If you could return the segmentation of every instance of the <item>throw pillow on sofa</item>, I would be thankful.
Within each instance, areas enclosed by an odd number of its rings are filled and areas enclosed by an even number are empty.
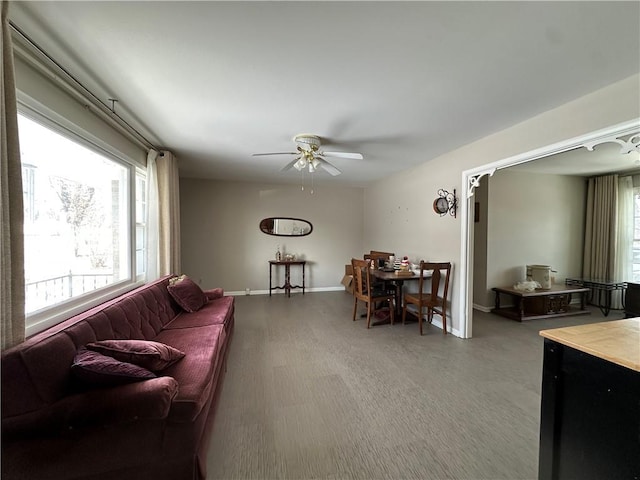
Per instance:
[[[181,276],[171,279],[167,288],[170,294],[179,305],[187,312],[194,312],[199,310],[208,300],[206,295],[201,288],[186,275],[181,275]]]
[[[168,345],[158,342],[142,340],[105,340],[103,341],[93,342],[86,345],[87,349],[112,357],[119,361],[134,364],[152,371],[160,371],[182,359],[186,355],[181,351]]]
[[[71,369],[73,375],[83,383],[94,386],[113,386],[140,381],[157,377],[154,373],[146,369],[134,364],[119,361],[114,358],[82,347],[76,353]]]

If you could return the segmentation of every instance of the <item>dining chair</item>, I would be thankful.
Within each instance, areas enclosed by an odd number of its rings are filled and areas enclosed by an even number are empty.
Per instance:
[[[370,250],[370,255],[373,255],[382,257],[388,260],[390,256],[394,256],[394,253],[392,252],[386,252]]]
[[[380,266],[380,261],[383,261],[385,263],[389,261],[390,256],[394,255],[393,253],[376,251],[371,250],[369,254],[364,254],[363,258],[369,261],[374,260],[376,267]]]
[[[394,323],[394,304],[395,292],[391,292],[384,289],[373,283],[370,271],[370,262],[366,260],[361,260],[352,258],[354,303],[353,314],[353,320],[356,320],[358,301],[364,302],[367,309],[367,328],[371,327],[371,315],[377,302],[388,302],[389,305],[390,319],[392,326]]]
[[[370,263],[372,259],[376,268],[377,268],[385,264],[389,261],[390,256],[393,256],[394,254],[390,252],[384,252],[371,250],[369,254],[364,254],[363,258]],[[374,278],[372,281],[375,288],[379,290],[388,290],[392,287],[398,296],[397,286],[391,286],[386,282]]]
[[[420,335],[423,335],[423,309],[427,307],[427,321],[431,324],[434,312],[438,314],[442,317],[442,326],[443,334],[447,334],[446,315],[446,306],[451,268],[451,262],[428,262],[420,261],[420,274],[418,292],[405,293],[403,297],[402,320],[403,324],[405,323],[407,310],[407,305],[414,305],[418,308],[416,314],[418,318]],[[430,279],[430,291],[426,292],[424,287],[425,281],[425,272],[432,271]],[[438,295],[441,283],[443,284],[443,296]]]

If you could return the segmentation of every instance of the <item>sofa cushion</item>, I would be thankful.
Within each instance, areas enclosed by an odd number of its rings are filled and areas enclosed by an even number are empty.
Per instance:
[[[84,347],[79,349],[74,359],[71,369],[73,375],[85,385],[98,386],[114,386],[153,378],[157,378],[154,373],[142,367],[129,363],[119,361],[113,358],[94,351],[88,350]]]
[[[215,381],[216,368],[222,360],[220,357],[221,347],[225,340],[226,334],[222,325],[211,325],[198,327],[179,329],[164,329],[155,340],[164,343],[169,343],[179,349],[189,352],[184,358],[166,369],[163,374],[173,377],[179,383],[179,390],[171,408],[169,419],[182,422],[190,422],[196,418],[209,398]]]
[[[204,326],[209,325],[220,325],[227,324],[234,314],[234,296],[225,296],[208,302],[199,310],[195,312],[184,312],[177,316],[175,319],[165,326],[165,329],[187,328]]]
[[[171,279],[167,288],[169,292],[174,299],[185,311],[190,312],[198,311],[208,300],[207,297],[200,287],[187,276],[183,275],[173,279]]]
[[[114,358],[120,361],[134,364],[152,371],[160,371],[180,360],[185,356],[184,352],[162,343],[146,340],[104,340],[87,344],[86,348]]]

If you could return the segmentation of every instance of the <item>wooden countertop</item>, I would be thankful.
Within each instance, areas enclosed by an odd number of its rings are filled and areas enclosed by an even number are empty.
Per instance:
[[[640,318],[627,319],[546,330],[541,331],[540,335],[546,338],[625,367],[640,372]]]

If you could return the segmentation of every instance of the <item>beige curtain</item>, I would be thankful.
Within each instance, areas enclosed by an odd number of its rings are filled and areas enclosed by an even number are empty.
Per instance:
[[[600,177],[590,178],[588,182],[586,223],[585,234],[585,246],[583,264],[583,278],[602,279],[610,280],[614,278],[616,251],[616,241],[618,206],[618,176],[614,174]]]
[[[0,115],[1,119],[0,132],[0,270],[0,302],[1,346],[3,350],[23,341],[25,336],[25,300],[23,214],[23,198],[20,153],[18,135],[16,97],[11,34],[8,22],[8,1],[0,0],[1,24],[0,49],[2,53],[2,60],[0,64]]]
[[[179,176],[177,160],[171,152],[164,151],[156,159],[156,169],[158,190],[159,224],[159,240],[158,244],[159,262],[159,275],[164,275],[172,273],[181,274],[180,230]]]
[[[613,280],[619,282],[628,282],[633,280],[633,249],[634,227],[634,201],[633,182],[631,176],[620,176],[618,182],[618,201],[617,199],[618,212],[616,236],[616,251],[613,275]],[[623,308],[622,291],[615,291],[612,297],[612,304],[613,308]]]
[[[147,185],[146,192],[146,235],[145,239],[146,255],[145,263],[146,267],[145,275],[146,281],[152,281],[160,277],[159,270],[159,203],[156,160],[160,154],[156,151],[152,149],[148,151],[146,176]]]

